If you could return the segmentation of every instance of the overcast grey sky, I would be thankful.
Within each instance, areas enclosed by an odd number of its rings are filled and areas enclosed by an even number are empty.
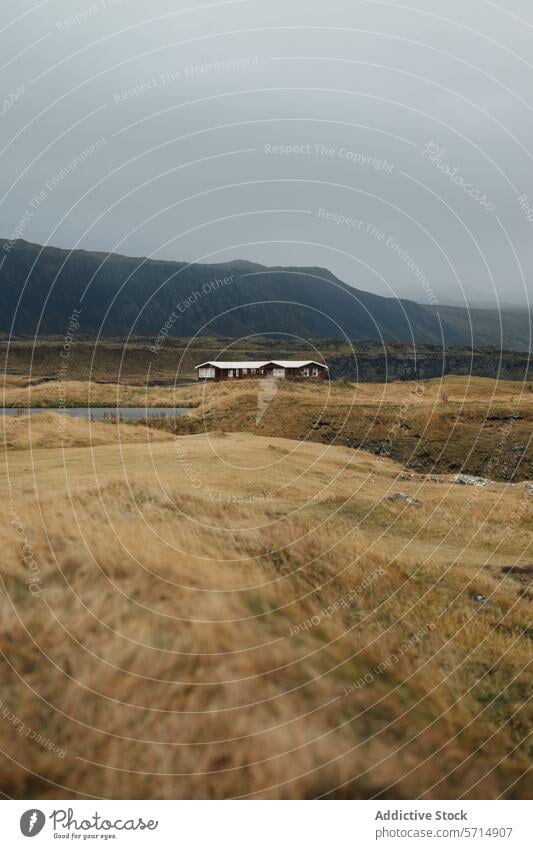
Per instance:
[[[379,293],[410,297],[422,303],[525,303],[533,293],[533,11],[530,0],[447,0],[410,0],[408,6],[377,0],[239,0],[233,3],[195,0],[59,0],[2,2],[0,49],[3,104],[0,108],[1,236],[60,246],[210,263],[239,257],[273,265],[325,266],[351,285]]]

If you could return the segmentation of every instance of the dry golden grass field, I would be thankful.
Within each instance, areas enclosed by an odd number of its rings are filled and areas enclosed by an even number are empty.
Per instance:
[[[428,384],[281,386],[257,423],[259,384],[140,389],[79,384],[62,386],[70,399],[83,402],[192,406],[191,414],[151,426],[81,421],[50,414],[2,418],[0,654],[0,791],[15,798],[528,798],[531,760],[533,497],[529,489],[533,393],[519,384],[452,378]],[[52,404],[58,387],[42,383],[29,392],[19,377],[7,380],[6,405]],[[482,488],[452,483],[454,471],[482,473],[490,481]]]
[[[246,432],[362,449],[381,456],[388,456],[416,472],[462,471],[499,480],[533,480],[533,384],[472,377],[448,377],[442,380],[380,384],[357,384],[340,381],[311,386],[304,383],[280,383],[258,422],[258,404],[261,388],[257,381],[240,381],[236,386],[226,383],[168,387],[146,387],[127,384],[101,384],[79,381],[50,381],[33,385],[19,375],[5,378],[3,405],[12,408],[68,406],[191,407],[193,412],[185,417],[153,424],[179,435],[217,430]]]

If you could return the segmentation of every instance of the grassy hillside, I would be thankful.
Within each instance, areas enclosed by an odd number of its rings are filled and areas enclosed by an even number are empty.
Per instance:
[[[23,798],[321,798],[527,798],[531,747],[526,734],[531,725],[531,608],[530,575],[533,503],[524,485],[491,484],[479,490],[405,475],[403,468],[388,458],[333,445],[219,431],[177,437],[133,426],[73,423],[49,416],[11,419],[0,470],[2,563],[1,624],[0,791]],[[235,409],[236,399],[213,393],[202,409]],[[399,490],[417,501],[390,500]],[[134,434],[135,444],[125,444],[125,432]],[[65,445],[57,437],[67,427]]]
[[[356,384],[339,381],[317,387],[280,381],[259,422],[258,413],[262,390],[260,382],[246,381],[234,386],[226,384],[210,384],[176,390],[173,394],[177,401],[186,400],[199,405],[185,418],[159,423],[178,433],[199,433],[209,430],[246,431],[260,435],[285,436],[295,439],[363,449],[373,454],[389,456],[414,471],[432,473],[461,471],[498,480],[533,480],[533,385],[512,381],[496,381],[482,378],[448,377],[443,380],[434,380],[387,384]]]

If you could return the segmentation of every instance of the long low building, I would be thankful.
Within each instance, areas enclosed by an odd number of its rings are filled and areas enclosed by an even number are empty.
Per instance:
[[[268,378],[283,379],[303,379],[320,380],[326,376],[328,369],[324,364],[310,360],[277,360],[275,361],[209,361],[196,366],[198,379],[204,381],[213,380],[213,381]]]

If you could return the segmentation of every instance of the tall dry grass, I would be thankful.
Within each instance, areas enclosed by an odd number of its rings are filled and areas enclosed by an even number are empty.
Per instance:
[[[385,499],[400,469],[362,454],[347,466],[348,450],[303,446],[314,464],[312,471],[289,442],[241,436],[217,436],[210,454],[198,437],[183,438],[201,465],[202,480],[220,493],[220,480],[229,479],[229,493],[255,479],[261,492],[270,476],[271,497],[247,503],[188,486],[179,465],[170,465],[174,443],[159,446],[169,473],[163,488],[147,470],[135,467],[135,444],[126,456],[115,447],[94,448],[90,440],[111,425],[97,425],[67,455],[80,466],[99,451],[116,452],[117,464],[67,489],[64,456],[57,448],[38,452],[7,451],[9,474],[49,463],[46,484],[31,491],[13,478],[0,526],[2,592],[0,599],[2,687],[0,713],[0,790],[15,797],[204,798],[308,798],[313,797],[458,798],[526,797],[531,751],[526,735],[531,726],[531,603],[524,580],[500,573],[502,557],[523,556],[531,539],[530,513],[526,513],[494,566],[482,537],[489,523],[493,550],[523,499],[521,491],[499,487],[479,494],[479,504],[457,528],[458,506],[471,494],[457,487],[438,509],[439,484],[425,484],[424,504],[409,511]],[[279,493],[280,477],[300,470],[305,476]],[[39,421],[54,445],[53,422]],[[59,749],[59,753],[34,738],[36,733]],[[485,595],[488,603],[473,602],[471,593]],[[136,474],[122,474],[126,461]]]

